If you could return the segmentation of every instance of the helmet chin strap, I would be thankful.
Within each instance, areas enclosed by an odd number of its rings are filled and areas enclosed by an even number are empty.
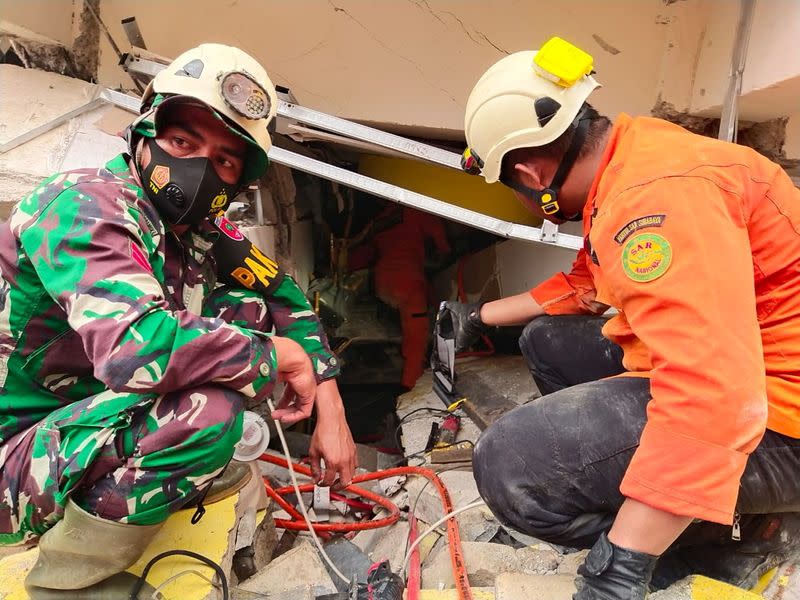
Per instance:
[[[532,200],[539,205],[545,215],[564,221],[580,221],[582,217],[581,211],[575,215],[567,215],[563,213],[558,201],[558,194],[560,189],[575,163],[585,140],[591,119],[583,117],[585,110],[581,110],[573,122],[576,126],[575,134],[567,151],[562,159],[554,176],[549,186],[539,190],[526,186],[511,179],[503,183]]]

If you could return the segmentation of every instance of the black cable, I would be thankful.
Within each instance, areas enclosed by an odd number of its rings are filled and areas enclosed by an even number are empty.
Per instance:
[[[131,592],[129,600],[138,600],[138,595],[146,581],[149,571],[155,563],[164,558],[174,555],[183,555],[188,556],[202,562],[213,569],[219,578],[221,583],[223,600],[229,600],[228,585],[226,577],[221,567],[209,558],[194,552],[186,550],[171,550],[159,554],[151,559],[146,565],[142,573],[138,578]]]
[[[403,446],[399,436],[401,427],[411,415],[424,411],[435,413],[442,415],[449,415],[453,413],[444,409],[440,409],[431,407],[421,407],[411,411],[405,415],[399,420],[394,433],[394,441],[396,442],[398,449],[403,450]]]

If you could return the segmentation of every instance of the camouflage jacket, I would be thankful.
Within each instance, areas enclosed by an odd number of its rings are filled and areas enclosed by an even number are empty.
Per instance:
[[[276,374],[275,352],[269,335],[200,315],[204,301],[215,286],[214,260],[209,252],[218,233],[205,225],[189,231],[180,238],[168,230],[130,172],[125,155],[119,155],[101,169],[85,169],[54,175],[16,205],[9,220],[0,229],[0,445],[56,408],[107,390],[152,395],[214,382],[256,399],[266,396],[274,385]],[[319,381],[336,375],[338,370],[319,322],[297,285],[288,276],[266,300],[278,335],[285,335],[301,343],[312,358]]]

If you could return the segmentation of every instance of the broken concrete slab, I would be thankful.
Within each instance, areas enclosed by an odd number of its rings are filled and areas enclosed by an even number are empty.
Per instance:
[[[334,594],[337,590],[316,549],[310,543],[303,543],[275,559],[251,578],[239,585],[242,590],[250,592],[276,594],[292,591],[299,591],[301,595],[311,589],[315,595]]]
[[[501,544],[481,542],[469,542],[461,541],[470,584],[474,586],[492,586],[500,573],[519,573],[527,575],[554,575],[560,561],[560,554],[554,549],[543,542],[534,546],[517,549]],[[449,588],[454,586],[449,548],[446,544],[438,544],[423,565],[422,572],[423,587],[430,588],[438,587]]]
[[[500,524],[494,517],[490,510],[485,506],[460,513],[456,518],[458,523],[461,540],[468,541],[488,542],[496,536],[500,528]]]
[[[554,574],[559,566],[561,559],[560,553],[546,543],[540,543],[535,545],[517,549],[516,554],[517,560],[519,564],[519,568],[522,573],[540,575]]]
[[[496,577],[502,572],[512,572],[518,570],[518,563],[515,550],[509,546],[480,542],[461,542],[470,585],[477,586],[490,587],[494,585]],[[442,545],[432,553],[422,566],[422,588],[449,588],[454,587],[454,582],[449,546]]]
[[[573,577],[566,575],[531,575],[516,573],[503,573],[497,576],[495,584],[495,600],[518,600],[522,599],[529,600],[571,600],[576,590]]]
[[[383,530],[385,535],[380,536],[378,542],[370,554],[373,561],[377,562],[388,560],[392,569],[399,569],[405,556],[410,529],[409,521],[401,520],[388,528]]]
[[[458,392],[466,397],[463,408],[477,426],[483,430],[500,417],[517,407],[527,403],[540,396],[522,356],[494,356],[465,361],[457,361],[456,366]]]
[[[417,518],[430,523],[436,522],[444,515],[444,511],[440,494],[434,485],[425,477],[412,477],[406,484],[411,508]],[[454,509],[463,507],[481,498],[471,469],[465,470],[452,470],[440,473],[440,478],[449,491],[452,504]],[[482,511],[489,510],[482,507],[474,510]]]
[[[763,596],[699,575],[693,575],[677,582],[668,588],[649,595],[649,600],[710,600],[714,599],[737,600],[763,600]]]
[[[561,559],[556,571],[559,574],[577,575],[577,569],[584,562],[589,551],[588,549],[561,555]]]

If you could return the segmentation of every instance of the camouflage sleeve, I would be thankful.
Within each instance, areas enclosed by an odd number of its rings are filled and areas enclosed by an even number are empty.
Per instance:
[[[195,316],[187,310],[171,310],[152,265],[163,264],[164,257],[142,225],[141,216],[121,198],[121,188],[107,183],[83,183],[66,189],[20,230],[19,238],[47,292],[65,312],[70,325],[80,336],[97,378],[116,392],[162,393],[214,382],[252,397],[260,398],[272,391],[278,368],[273,344],[267,336],[227,324],[222,320]]]
[[[321,323],[303,292],[291,276],[285,275],[283,280],[267,301],[270,306],[277,335],[288,337],[298,342],[312,359],[318,383],[336,377],[340,371],[338,361],[330,348],[328,340]]]
[[[337,376],[339,372],[338,360],[330,349],[328,340],[321,323],[304,294],[293,278],[281,270],[278,264],[263,253],[229,221],[222,216],[214,221],[221,234],[214,248],[219,281],[236,286],[242,286],[261,293],[270,312],[277,335],[290,338],[300,344],[312,360],[318,383]]]

